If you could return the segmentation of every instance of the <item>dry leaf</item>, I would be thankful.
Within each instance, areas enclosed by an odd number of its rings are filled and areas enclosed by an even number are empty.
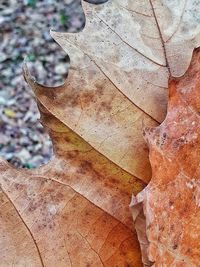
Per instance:
[[[170,74],[174,76],[179,76],[183,74],[189,65],[193,49],[200,44],[199,35],[199,24],[197,11],[198,3],[194,0],[187,1],[147,0],[130,1],[118,0],[113,0],[101,5],[94,5],[83,2],[83,6],[86,14],[86,25],[83,31],[77,34],[51,32],[53,37],[70,56],[71,66],[68,77],[64,85],[53,90],[39,86],[33,86],[37,97],[42,104],[61,121],[83,138],[92,146],[113,162],[133,175],[147,182],[151,176],[151,171],[148,156],[148,149],[142,137],[142,131],[143,125],[151,127],[156,125],[163,120],[166,111],[168,79]]]
[[[144,184],[109,161],[48,112],[45,108],[40,105],[43,125],[48,129],[54,144],[54,159],[48,164],[36,170],[17,170],[4,161],[0,162],[0,170],[1,174],[0,183],[2,188],[1,199],[0,224],[1,239],[0,246],[0,266],[40,266],[78,266],[109,266],[142,266],[139,246],[129,210],[130,194],[135,194],[142,190]]]
[[[180,75],[186,70],[193,49],[198,43],[197,36],[198,32],[195,1],[173,1],[175,5],[163,0],[163,5],[158,1],[118,1],[108,2],[100,6],[84,4],[87,20],[85,29],[79,34],[52,33],[52,35],[71,57],[71,69],[64,85],[57,88],[50,88],[37,84],[25,70],[26,79],[34,90],[42,116],[42,122],[49,131],[53,142],[55,155],[50,163],[36,170],[17,170],[3,160],[0,163],[0,182],[2,190],[1,194],[0,229],[2,238],[0,242],[0,266],[63,266],[88,267],[105,266],[109,267],[142,266],[140,249],[128,207],[131,194],[136,194],[142,190],[150,177],[151,171],[148,159],[148,150],[141,133],[143,125],[156,126],[163,118],[165,113],[167,90],[166,90],[169,74]]]
[[[200,121],[199,117],[200,111],[200,48],[194,52],[190,67],[184,76],[178,79],[171,79],[169,86],[169,100],[167,117],[159,127],[147,129],[145,134],[150,150],[150,158],[153,175],[150,182],[143,192],[133,199],[133,204],[139,203],[143,200],[144,212],[146,216],[147,238],[150,243],[147,251],[147,246],[143,247],[144,242],[141,245],[145,254],[143,259],[146,259],[146,251],[150,261],[155,263],[153,266],[169,266],[194,267],[199,266],[200,252],[200,207],[200,188],[199,184],[200,174],[200,161],[199,157],[200,153]],[[133,207],[134,217],[138,207]]]

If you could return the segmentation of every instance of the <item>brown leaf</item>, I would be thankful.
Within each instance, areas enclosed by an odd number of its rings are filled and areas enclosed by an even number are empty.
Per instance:
[[[19,170],[15,169],[5,162],[1,161],[0,168],[1,176],[0,181],[2,189],[2,205],[0,220],[0,228],[4,237],[0,245],[1,255],[0,266],[7,266],[11,264],[15,266],[78,266],[142,266],[138,241],[133,227],[129,209],[130,195],[138,193],[145,186],[141,181],[122,170],[105,158],[53,116],[40,104],[40,108],[43,123],[48,129],[54,144],[55,155],[53,160],[48,164],[36,170]]]
[[[169,86],[170,93],[167,117],[159,127],[146,129],[146,137],[150,150],[150,158],[153,175],[149,185],[137,197],[133,199],[133,204],[143,201],[144,211],[146,217],[147,237],[150,244],[148,248],[148,257],[150,261],[154,262],[154,266],[199,266],[200,252],[200,227],[199,223],[200,219],[200,193],[199,181],[200,177],[199,159],[200,151],[200,132],[199,128],[200,100],[200,48],[194,52],[190,67],[184,76],[178,79],[171,79]],[[136,210],[133,206],[134,216]],[[143,245],[141,244],[145,252]]]
[[[148,150],[141,133],[144,125],[151,127],[156,125],[163,120],[166,111],[168,79],[170,74],[177,76],[182,75],[188,67],[193,49],[199,44],[198,36],[199,32],[195,1],[176,1],[170,2],[165,0],[161,1],[144,0],[140,1],[113,0],[101,5],[93,5],[83,2],[83,6],[86,14],[86,25],[83,31],[77,34],[51,32],[53,37],[70,56],[71,69],[64,85],[53,90],[34,84],[32,86],[38,99],[49,111],[101,153],[113,162],[133,175],[147,182],[151,176],[151,171],[148,156]]]
[[[1,228],[1,261],[0,266],[33,266],[99,266],[124,266],[127,264],[130,266],[141,266],[140,253],[136,235],[127,227],[82,196],[69,186],[59,183],[55,181],[21,172],[17,175],[17,179],[9,179],[9,175],[3,176],[10,181],[3,185],[5,192],[2,196],[3,200],[2,205],[0,221]],[[8,193],[11,199],[5,198]],[[11,169],[10,175],[14,173]]]
[[[129,1],[115,0],[96,7],[85,4],[87,19],[86,28],[77,35],[52,32],[52,35],[71,57],[71,69],[64,85],[57,88],[48,88],[36,83],[25,68],[25,77],[34,90],[41,113],[44,126],[48,129],[54,144],[55,155],[50,163],[36,170],[17,170],[2,160],[0,164],[0,177],[2,206],[0,220],[0,228],[3,238],[0,244],[0,266],[58,266],[93,267],[100,266],[115,267],[142,266],[139,244],[133,227],[128,205],[132,194],[136,194],[143,189],[151,174],[147,147],[143,140],[142,131],[143,125],[156,126],[164,119],[167,99],[167,82],[170,74],[181,75],[188,66],[193,48],[198,45],[197,35],[198,31],[195,15],[195,1],[188,1],[183,5],[182,1],[171,6],[168,1],[143,1]]]

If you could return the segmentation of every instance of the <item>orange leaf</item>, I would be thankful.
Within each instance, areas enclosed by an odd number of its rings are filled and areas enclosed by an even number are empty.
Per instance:
[[[146,252],[150,261],[154,262],[154,266],[199,266],[200,252],[200,227],[199,223],[200,219],[200,200],[199,189],[200,170],[199,166],[200,144],[199,116],[200,112],[200,49],[197,49],[194,53],[190,67],[184,76],[180,78],[171,80],[169,86],[170,93],[167,117],[159,127],[146,129],[145,134],[150,150],[150,158],[153,175],[150,182],[143,192],[133,199],[133,205],[142,201],[145,215],[146,215],[146,227],[147,241],[145,246],[141,243],[142,249],[144,252],[144,260],[146,260]],[[139,231],[140,239],[144,239],[145,231]],[[133,213],[135,218],[135,213],[138,208],[133,206]]]

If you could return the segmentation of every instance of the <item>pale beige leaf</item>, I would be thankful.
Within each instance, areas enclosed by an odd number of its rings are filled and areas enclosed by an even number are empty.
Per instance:
[[[148,151],[141,134],[143,125],[154,126],[163,120],[166,110],[168,77],[172,74],[177,76],[182,75],[188,66],[193,48],[198,45],[199,31],[199,25],[197,15],[197,5],[195,1],[152,1],[148,0],[136,1],[113,0],[101,5],[96,6],[83,2],[86,18],[86,25],[82,32],[75,34],[50,32],[53,37],[69,55],[71,60],[71,68],[67,79],[64,85],[53,90],[31,83],[37,97],[42,104],[60,120],[105,156],[125,170],[143,180],[149,181],[151,173],[148,158]],[[30,78],[26,77],[30,84]]]

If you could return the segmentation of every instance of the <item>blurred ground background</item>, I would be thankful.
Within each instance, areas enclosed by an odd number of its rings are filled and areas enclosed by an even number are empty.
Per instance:
[[[0,0],[0,119],[0,155],[17,167],[34,168],[48,162],[52,154],[52,145],[48,135],[39,123],[39,113],[31,90],[25,82],[22,75],[22,64],[25,56],[27,56],[30,63],[31,70],[38,82],[47,85],[57,85],[62,83],[67,75],[68,59],[66,55],[52,39],[49,34],[49,28],[61,31],[77,32],[83,28],[85,22],[85,18],[79,0],[14,0]],[[98,2],[96,1],[90,0],[90,2]],[[100,3],[105,1],[99,0]]]

